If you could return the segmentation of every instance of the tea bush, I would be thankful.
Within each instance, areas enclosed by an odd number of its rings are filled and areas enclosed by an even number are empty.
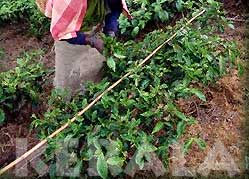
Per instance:
[[[157,30],[147,34],[144,40],[140,42],[129,41],[125,43],[109,38],[105,38],[105,54],[107,61],[106,77],[98,84],[88,83],[86,93],[77,95],[71,100],[67,100],[67,93],[62,90],[55,90],[49,100],[49,109],[44,115],[44,119],[40,119],[35,116],[32,125],[38,131],[40,138],[45,138],[60,126],[65,123],[90,102],[108,86],[127,72],[132,71],[132,75],[103,97],[95,106],[90,109],[81,117],[77,117],[77,121],[58,135],[57,139],[63,139],[67,143],[74,138],[80,139],[81,145],[70,151],[70,156],[78,156],[78,161],[71,165],[85,173],[84,162],[95,160],[96,171],[103,178],[108,178],[108,168],[116,167],[117,171],[122,171],[133,155],[137,166],[142,169],[150,153],[155,151],[167,166],[169,154],[169,146],[181,137],[187,126],[195,123],[194,119],[183,114],[173,102],[179,98],[195,95],[205,102],[205,96],[199,89],[191,88],[191,84],[196,83],[206,84],[214,82],[236,64],[236,58],[238,54],[235,42],[228,42],[215,34],[221,31],[228,23],[224,17],[218,2],[210,0],[202,5],[206,10],[205,14],[200,17],[190,26],[186,26],[183,30],[178,32],[176,38],[162,49],[143,67],[137,67],[138,63],[148,55],[159,45],[186,24],[185,18],[176,23],[175,27],[168,27],[165,31]],[[55,176],[54,150],[61,147],[52,138],[46,154],[47,160],[51,162],[51,177]],[[204,147],[203,141],[192,138],[200,147]],[[190,16],[194,15],[201,10],[195,10]],[[148,1],[134,1],[133,3],[144,2]],[[211,24],[220,24],[215,27]],[[189,141],[186,146],[190,146]],[[100,142],[104,139],[104,143]]]
[[[32,103],[38,102],[39,96],[40,91],[41,93],[41,87],[40,82],[42,78],[46,72],[41,63],[34,62],[33,59],[41,53],[37,51],[31,53],[27,53],[22,57],[17,59],[17,66],[12,70],[5,72],[0,72],[0,124],[6,120],[5,112],[12,113],[19,112],[22,107],[28,102],[34,102]]]
[[[147,26],[151,31],[151,26],[158,26],[162,28],[167,24],[172,23],[170,22],[177,20],[180,16],[184,17],[187,12],[193,11],[201,7],[207,1],[199,0],[145,0],[127,0],[128,5],[132,15],[134,19],[129,20],[122,15],[119,20],[120,25],[121,34],[130,35],[134,37],[142,30]],[[207,3],[217,3],[217,1],[212,0],[208,0]]]
[[[7,22],[17,22],[21,21],[26,22],[28,23],[30,27],[29,31],[34,35],[40,37],[47,31],[49,31],[49,25],[50,25],[48,20],[38,9],[35,3],[35,0],[1,0],[0,3],[0,24],[3,24]]]

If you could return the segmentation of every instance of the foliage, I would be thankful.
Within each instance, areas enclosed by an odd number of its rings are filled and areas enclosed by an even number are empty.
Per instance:
[[[39,11],[35,3],[35,0],[4,0],[0,1],[0,24],[2,24],[5,22],[17,22],[21,20],[28,23],[30,26],[30,32],[34,35],[40,37],[44,32],[48,30],[49,26],[49,22],[47,18]]]
[[[194,143],[196,143],[199,148],[203,150],[206,148],[206,144],[202,139],[198,138],[191,138],[184,143],[183,151],[185,154],[188,153],[189,150]]]
[[[130,9],[132,15],[134,19],[130,21],[126,18],[123,16],[120,17],[120,26],[121,32],[122,34],[128,31],[133,37],[137,35],[140,30],[144,29],[147,24],[151,22],[157,23],[160,22],[164,23],[169,21],[174,15],[175,13],[180,12],[182,11],[183,7],[183,1],[181,0],[158,0],[154,1],[150,0],[128,0],[127,2]]]
[[[37,102],[38,100],[38,92],[42,89],[39,82],[44,74],[45,76],[45,71],[40,63],[34,63],[33,58],[34,58],[41,53],[37,51],[38,52],[27,53],[22,57],[17,59],[17,65],[15,69],[5,72],[0,73],[0,123],[2,123],[6,117],[5,113],[11,111],[11,113],[18,112],[28,101]]]
[[[216,35],[215,32],[221,31],[228,22],[224,18],[219,10],[220,4],[215,1],[209,0],[205,7],[207,12],[201,17],[196,20],[192,26],[186,26],[183,31],[178,31],[176,38],[167,45],[149,61],[145,67],[137,67],[138,63],[148,55],[159,45],[169,38],[171,34],[177,31],[186,23],[184,19],[180,20],[173,28],[169,27],[164,31],[157,31],[147,34],[146,38],[141,42],[130,41],[122,43],[110,38],[105,39],[106,44],[105,55],[108,59],[107,61],[106,78],[98,84],[88,83],[85,94],[79,94],[71,100],[67,99],[67,93],[62,90],[55,90],[50,98],[49,103],[50,108],[44,115],[44,119],[41,120],[35,116],[32,124],[38,131],[41,138],[44,138],[54,131],[61,125],[65,123],[90,102],[108,86],[117,80],[127,72],[131,71],[132,75],[125,79],[121,84],[104,96],[99,102],[80,117],[59,135],[56,139],[64,139],[69,142],[72,138],[79,138],[83,144],[83,148],[78,148],[72,151],[71,154],[77,154],[80,159],[75,165],[81,169],[82,161],[96,160],[96,169],[102,178],[106,178],[110,167],[122,168],[128,163],[131,156],[134,156],[136,164],[142,169],[148,157],[147,154],[155,151],[167,166],[168,153],[169,145],[176,141],[180,138],[187,126],[195,123],[195,120],[179,111],[173,102],[180,97],[186,97],[192,95],[197,95],[201,100],[206,100],[204,94],[197,89],[191,88],[190,85],[196,82],[206,84],[214,81],[222,75],[226,73],[228,68],[233,66],[238,53],[236,46],[233,42],[228,42]],[[53,156],[52,151],[59,146],[51,140],[47,155],[47,159],[53,163]],[[202,148],[205,144],[200,139],[195,139],[185,145],[185,151],[194,141]],[[214,27],[211,23],[218,23],[220,26]],[[191,15],[196,15],[196,11]],[[104,139],[105,142],[100,142]]]
[[[162,27],[160,28],[164,28],[166,24],[176,20],[176,16],[181,17],[179,16],[184,16],[187,12],[194,11],[198,9],[207,3],[212,4],[216,4],[216,6],[220,6],[218,2],[214,0],[205,1],[201,0],[145,0],[127,0],[127,2],[133,18],[132,20],[128,20],[127,18],[122,15],[119,20],[121,33],[122,34],[130,35],[134,37],[142,30],[148,25],[148,29],[151,29],[151,25],[153,26],[157,25]]]

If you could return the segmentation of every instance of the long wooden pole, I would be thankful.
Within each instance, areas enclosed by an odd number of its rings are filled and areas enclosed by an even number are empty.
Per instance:
[[[131,75],[131,72],[129,72],[127,73],[117,81],[109,87],[103,92],[95,99],[89,104],[73,118],[68,122],[62,126],[50,135],[45,139],[38,143],[38,144],[28,151],[14,161],[9,164],[5,167],[0,170],[0,175],[4,174],[6,172],[21,162],[26,159],[37,150],[43,146],[47,143],[49,139],[54,138],[58,134],[68,127],[71,123],[75,122],[78,116],[81,116],[93,106],[106,94],[114,88],[119,84],[126,78]],[[148,61],[165,45],[170,41],[177,36],[178,31],[180,31],[184,29],[184,25],[182,28],[175,33],[168,39],[162,44],[159,46],[148,56],[141,62],[140,62],[138,66],[142,66]],[[205,11],[206,10],[203,10],[187,22],[186,25],[188,25],[193,22],[196,18],[202,15]]]

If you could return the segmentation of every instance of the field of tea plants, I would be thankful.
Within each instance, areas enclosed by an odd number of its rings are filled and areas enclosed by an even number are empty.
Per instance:
[[[202,163],[217,140],[221,141],[237,163],[243,163],[243,144],[245,140],[241,134],[243,119],[244,90],[248,87],[242,87],[247,70],[243,41],[246,3],[241,2],[210,0],[127,0],[128,6],[134,19],[129,20],[122,15],[119,19],[119,33],[116,39],[102,35],[105,45],[103,54],[106,58],[104,77],[98,84],[88,82],[86,86],[86,92],[75,94],[70,100],[68,91],[59,89],[53,89],[54,63],[53,41],[50,36],[49,29],[50,21],[37,8],[34,0],[1,0],[0,5],[0,142],[0,167],[3,168],[19,157],[15,153],[15,138],[33,138],[28,145],[29,150],[44,139],[48,144],[45,151],[41,157],[48,167],[45,173],[33,172],[32,176],[40,176],[51,178],[62,178],[68,174],[70,166],[76,176],[97,176],[103,178],[120,178],[157,176],[156,172],[143,172],[150,162],[172,172],[171,165],[173,157],[172,146],[177,143],[181,143],[182,152],[185,156],[187,164],[195,166]],[[7,173],[13,177],[14,164]],[[160,44],[164,44],[155,54],[151,55]],[[65,128],[54,135],[54,132],[66,124]],[[58,157],[63,158],[63,162],[58,165]],[[71,149],[64,151],[65,146]],[[131,171],[138,171],[134,175]],[[118,80],[118,85],[113,86]]]

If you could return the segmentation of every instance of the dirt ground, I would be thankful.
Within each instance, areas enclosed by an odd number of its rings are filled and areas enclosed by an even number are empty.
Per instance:
[[[196,144],[194,144],[187,154],[183,157],[185,158],[184,165],[187,167],[198,167],[203,163],[214,146],[216,142],[220,142],[224,145],[226,150],[231,156],[242,173],[247,168],[247,162],[244,150],[246,140],[249,140],[243,134],[244,126],[246,118],[244,111],[244,102],[243,77],[239,77],[236,70],[232,70],[228,75],[224,77],[215,84],[212,84],[207,87],[202,88],[204,91],[207,98],[207,102],[201,101],[195,97],[193,97],[187,100],[180,100],[177,102],[181,110],[197,119],[197,124],[192,126],[188,127],[187,132],[181,140],[182,143],[188,139],[194,136],[200,137],[202,139],[206,142],[207,146],[205,150],[200,150]],[[234,21],[235,25],[235,30],[227,30],[223,37],[228,40],[236,40],[241,51],[241,56],[238,60],[244,61],[245,60],[245,48],[244,44],[245,36],[245,4],[241,1],[224,0],[224,6],[228,13],[227,15],[229,19]]]
[[[185,166],[189,167],[197,166],[201,164],[216,141],[219,140],[224,144],[226,149],[232,156],[234,160],[241,170],[244,168],[243,145],[245,140],[242,134],[245,117],[243,110],[244,101],[242,83],[242,78],[238,77],[237,71],[233,70],[216,84],[211,85],[203,88],[207,97],[207,102],[203,102],[194,97],[187,100],[180,100],[177,102],[181,110],[190,115],[196,118],[198,123],[188,128],[186,133],[180,141],[184,141],[190,137],[194,136],[198,136],[204,140],[207,144],[207,148],[203,151],[198,148],[197,145],[193,145],[189,152],[185,157],[186,161]],[[47,68],[53,68],[54,64],[54,53],[51,51],[53,42],[49,34],[48,34],[41,40],[28,36],[24,34],[25,30],[22,25],[18,26],[14,25],[8,25],[4,27],[0,27],[0,47],[4,52],[4,56],[0,58],[0,72],[13,68],[16,64],[15,59],[23,53],[23,52],[34,49],[44,49],[46,54],[42,60]],[[14,138],[29,137],[29,148],[33,146],[38,142],[34,132],[29,130],[30,116],[21,123],[10,123],[0,126],[0,168],[15,159],[15,147]],[[228,13],[228,17],[235,22],[235,30],[228,30],[224,36],[227,40],[237,40],[240,48],[244,50],[245,27],[244,23],[245,5],[248,1],[227,0],[223,0],[224,6]],[[243,60],[243,50],[241,59]]]
[[[204,140],[207,145],[206,149],[203,151],[198,148],[197,145],[193,145],[193,146],[185,157],[186,161],[186,166],[192,167],[197,166],[204,162],[205,159],[210,151],[214,146],[215,142],[221,141],[227,150],[232,156],[235,162],[239,165],[244,165],[240,162],[243,160],[242,154],[243,142],[243,137],[240,132],[243,131],[242,121],[244,120],[243,115],[243,93],[241,89],[240,81],[235,70],[230,74],[220,80],[217,84],[204,88],[205,94],[208,100],[207,102],[200,101],[200,100],[194,97],[190,99],[186,100],[179,100],[178,104],[181,110],[197,119],[197,124],[190,126],[181,141],[185,141],[189,138],[197,136]]]
[[[44,56],[42,60],[46,66],[50,68],[54,66],[53,53],[52,55],[51,50],[53,45],[53,41],[49,33],[47,34],[40,40],[34,37],[27,35],[27,33],[25,33],[29,30],[24,28],[28,26],[27,25],[19,24],[7,24],[1,27],[0,28],[0,48],[3,52],[3,54],[0,58],[0,72],[9,70],[10,69],[15,67],[16,65],[16,58],[20,57],[24,52],[40,49],[44,51],[46,55]]]
[[[45,35],[41,41],[36,38],[27,35],[27,30],[22,27],[28,27],[22,24],[18,25],[14,24],[10,24],[3,27],[0,27],[0,51],[3,51],[3,55],[0,58],[0,72],[6,71],[15,67],[16,65],[16,58],[20,57],[24,52],[31,51],[39,49],[43,50],[45,54],[41,59],[44,64],[47,68],[54,68],[54,60],[52,48],[53,48],[53,41],[49,34]],[[35,132],[30,130],[29,128],[31,121],[31,116],[34,112],[38,114],[45,110],[43,104],[38,104],[39,108],[34,107],[30,104],[26,104],[22,109],[20,113],[15,115],[9,122],[1,126],[0,127],[0,167],[5,165],[16,159],[15,138],[28,138],[28,147],[29,149],[38,143],[39,141],[36,136]],[[51,89],[47,89],[48,92]]]

